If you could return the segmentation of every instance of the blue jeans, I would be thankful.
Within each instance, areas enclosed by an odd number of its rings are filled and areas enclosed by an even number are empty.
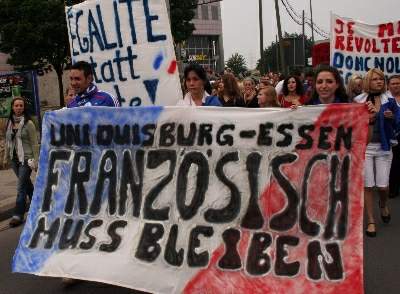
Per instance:
[[[17,186],[17,194],[16,205],[14,215],[19,217],[23,219],[25,212],[27,208],[26,201],[27,195],[31,201],[32,197],[34,188],[32,183],[30,177],[32,170],[28,165],[26,160],[22,165],[19,161],[15,159],[11,161],[12,165],[12,168],[18,179]]]

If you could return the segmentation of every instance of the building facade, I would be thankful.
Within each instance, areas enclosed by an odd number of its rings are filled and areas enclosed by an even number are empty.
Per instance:
[[[13,71],[14,69],[14,67],[7,62],[9,57],[9,55],[0,52],[0,74],[5,74]]]
[[[183,44],[182,51],[183,59],[187,62],[196,62],[209,69],[216,72],[220,72],[224,70],[224,58],[223,49],[222,28],[221,9],[220,2],[204,4],[211,1],[207,0],[200,0],[197,8],[195,11],[195,15],[193,22],[196,28],[191,37]]]

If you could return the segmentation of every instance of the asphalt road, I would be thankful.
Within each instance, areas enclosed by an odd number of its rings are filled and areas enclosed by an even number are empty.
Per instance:
[[[365,238],[364,247],[365,256],[364,260],[365,294],[396,294],[400,293],[400,269],[399,265],[400,261],[400,198],[391,199],[390,205],[392,214],[392,222],[388,225],[384,225],[378,221],[378,236],[375,238]],[[35,293],[39,294],[70,293],[78,294],[82,293],[89,294],[136,294],[143,293],[131,290],[98,283],[86,282],[82,282],[69,287],[64,287],[60,279],[40,277],[22,274],[11,274],[11,261],[22,228],[10,229],[4,226],[8,223],[4,222],[0,226],[0,294],[30,294]],[[351,288],[348,292],[343,294],[352,293]]]
[[[105,284],[83,281],[77,283],[73,285],[65,286],[59,278],[54,278],[42,277],[25,274],[11,273],[11,263],[15,248],[17,246],[22,227],[12,229],[4,228],[8,222],[3,222],[0,226],[0,294],[53,294],[57,293],[74,294],[145,294],[145,293],[128,289]]]

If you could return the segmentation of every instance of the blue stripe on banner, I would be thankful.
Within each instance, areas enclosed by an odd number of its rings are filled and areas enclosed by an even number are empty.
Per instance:
[[[40,272],[48,259],[59,251],[57,242],[53,245],[53,249],[49,250],[40,250],[36,247],[33,251],[28,247],[35,230],[36,223],[41,213],[41,208],[47,179],[48,167],[48,160],[50,152],[50,125],[68,124],[89,124],[90,129],[92,134],[95,133],[98,124],[128,125],[137,124],[142,125],[156,123],[164,107],[154,106],[150,107],[123,108],[97,107],[88,107],[49,112],[45,114],[43,124],[43,132],[39,163],[39,169],[35,185],[35,189],[28,217],[17,249],[13,258],[12,267],[12,272],[33,273]],[[69,191],[68,183],[58,181],[61,183],[53,194],[50,212],[46,215],[47,225],[65,214],[64,209],[65,201]],[[69,178],[71,161],[55,165],[58,170],[60,177]],[[99,158],[104,150],[97,145],[93,150],[93,158]],[[87,189],[87,193],[89,204],[93,198],[95,186],[90,189]],[[84,218],[78,214],[75,208],[72,215],[84,220],[86,225],[90,217]],[[109,146],[106,148],[112,148],[116,150],[124,147],[120,146]],[[93,160],[92,165],[96,165],[96,160]],[[97,176],[94,172],[93,178]],[[136,146],[137,149],[142,146]],[[102,202],[106,201],[105,197]]]

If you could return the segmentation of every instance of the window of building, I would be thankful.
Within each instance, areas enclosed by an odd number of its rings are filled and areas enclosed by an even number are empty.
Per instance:
[[[196,35],[189,38],[187,42],[187,48],[185,48],[187,53],[187,62],[194,62],[211,69],[216,70],[217,61],[215,58],[215,48],[218,48],[218,39],[213,36],[200,36]]]
[[[194,19],[199,19],[198,7],[197,6],[195,10],[194,8],[194,14],[195,12]]]
[[[220,19],[218,17],[218,6],[213,5],[212,7],[211,5],[211,14],[212,20],[216,20]]]
[[[202,14],[202,19],[207,20],[209,19],[208,11],[208,7],[207,5],[203,5],[201,6]]]

